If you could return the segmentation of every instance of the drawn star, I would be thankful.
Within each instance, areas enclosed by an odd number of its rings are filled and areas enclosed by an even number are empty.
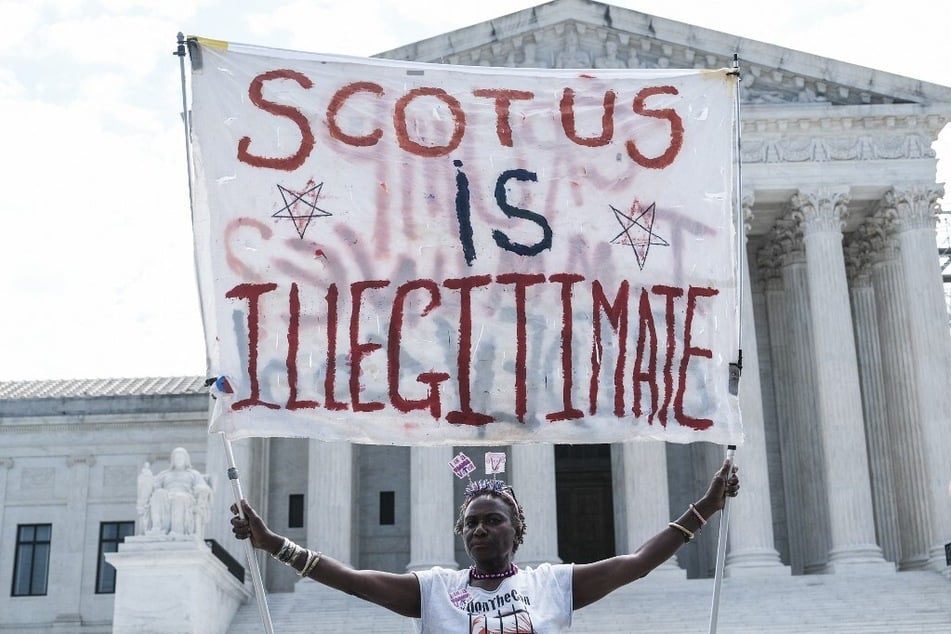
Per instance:
[[[668,242],[653,231],[656,208],[656,203],[652,203],[645,209],[637,199],[631,206],[630,215],[625,214],[613,206],[609,205],[614,213],[616,219],[623,230],[611,240],[611,244],[627,245],[632,247],[639,267],[642,271],[646,262],[650,246],[670,246]]]
[[[296,191],[278,184],[276,184],[285,205],[272,215],[273,218],[282,218],[291,219],[300,238],[303,239],[310,222],[315,218],[333,216],[330,212],[324,210],[317,206],[324,183],[314,184],[314,179],[308,179],[303,191]]]

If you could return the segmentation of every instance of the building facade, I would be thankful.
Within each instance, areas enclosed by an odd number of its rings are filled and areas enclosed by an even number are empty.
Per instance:
[[[585,0],[559,0],[383,53],[382,57],[438,63],[539,67],[725,67],[737,56],[741,72],[741,159],[746,242],[741,323],[743,370],[740,393],[746,441],[737,453],[744,489],[732,508],[726,567],[728,575],[877,573],[927,569],[949,574],[943,545],[951,541],[951,434],[951,340],[934,235],[939,196],[933,143],[951,115],[951,89]],[[0,396],[0,573],[15,591],[0,594],[0,629],[57,623],[109,628],[110,595],[101,591],[100,556],[135,517],[135,475],[146,460],[161,468],[172,448],[183,445],[215,485],[213,518],[204,532],[242,560],[243,550],[230,536],[225,458],[220,439],[206,435],[208,400],[201,379],[113,382],[38,382],[3,384]],[[446,465],[460,448],[386,447],[277,438],[240,441],[233,446],[246,492],[276,531],[359,567],[399,571],[466,564],[466,558],[450,529],[463,492]],[[507,451],[508,473],[528,516],[528,533],[519,553],[521,562],[585,561],[632,550],[698,497],[723,457],[724,447],[631,443],[618,445],[462,447],[479,464],[483,450]],[[713,574],[715,538],[683,549],[662,573],[694,578]],[[297,578],[262,558],[264,581],[272,592],[291,591]],[[25,552],[60,569],[55,577],[15,572]]]
[[[104,562],[103,553],[115,551],[125,536],[133,534],[136,517],[137,477],[146,462],[159,469],[167,467],[172,448],[186,447],[196,465],[205,465],[208,396],[200,377],[168,379],[0,382],[0,566],[3,590],[0,594],[0,631],[28,632],[45,630],[111,632],[116,578],[114,570]]]

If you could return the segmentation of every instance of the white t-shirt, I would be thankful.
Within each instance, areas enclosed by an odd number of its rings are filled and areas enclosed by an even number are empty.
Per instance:
[[[546,563],[534,568],[520,569],[516,575],[504,579],[497,589],[491,592],[469,585],[469,569],[453,570],[437,567],[430,570],[416,572],[421,592],[421,618],[416,621],[417,632],[424,634],[491,634],[528,633],[547,634],[559,632],[571,626],[572,608],[572,564],[551,565]]]

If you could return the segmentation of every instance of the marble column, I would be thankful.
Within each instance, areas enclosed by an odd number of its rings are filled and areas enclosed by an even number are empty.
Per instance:
[[[544,444],[520,444],[511,446],[511,459],[508,464],[512,485],[526,516],[526,521],[529,527],[524,542],[519,548],[516,559],[520,564],[535,566],[543,562],[560,563],[558,552],[557,508],[554,445]]]
[[[875,528],[857,361],[842,247],[842,228],[847,214],[848,194],[844,189],[823,188],[807,192],[801,190],[794,198],[794,213],[801,223],[806,256],[806,265],[813,329],[813,342],[816,361],[816,386],[830,531],[829,572],[853,572],[894,571],[894,567],[883,559],[881,548],[876,544]]]
[[[458,566],[455,559],[455,536],[452,530],[456,517],[453,501],[453,475],[448,465],[454,456],[452,446],[415,447],[411,447],[411,508],[410,561],[406,569],[410,571],[427,569],[437,565],[455,570]]]
[[[69,474],[64,531],[65,535],[65,552],[58,563],[54,563],[50,569],[56,571],[52,581],[57,586],[74,589],[81,588],[84,574],[83,564],[87,537],[87,525],[89,498],[90,469],[95,463],[94,456],[69,456],[66,460]],[[54,592],[53,596],[61,597],[55,608],[55,623],[60,626],[67,624],[82,625],[81,604],[82,592]]]
[[[925,460],[920,427],[915,385],[915,371],[907,306],[908,302],[894,234],[895,212],[893,207],[885,207],[874,220],[866,222],[862,229],[869,238],[873,252],[872,279],[876,300],[886,409],[896,500],[900,549],[899,568],[903,570],[921,569],[927,566],[931,518],[926,481],[921,466]]]
[[[793,392],[793,364],[788,342],[789,336],[786,325],[786,306],[782,267],[783,251],[778,242],[774,239],[759,252],[758,259],[765,286],[766,312],[769,332],[770,354],[780,447],[783,488],[786,510],[786,532],[788,536],[790,566],[793,574],[802,574],[804,570],[805,546],[802,511],[804,507],[803,479],[798,466],[801,462],[799,449],[801,441],[798,437]]]
[[[877,539],[886,560],[898,563],[901,554],[890,448],[891,441],[888,426],[888,419],[875,294],[871,279],[871,242],[861,237],[863,232],[857,231],[858,236],[850,245],[846,252],[860,381],[865,423]]]
[[[791,530],[800,532],[802,543],[802,562],[794,567],[806,574],[825,572],[830,548],[829,511],[826,495],[826,476],[823,466],[824,451],[819,430],[818,405],[816,395],[816,360],[812,342],[814,325],[810,305],[805,256],[802,239],[795,222],[784,219],[776,227],[778,243],[783,251],[782,275],[784,290],[786,346],[789,379],[786,430],[792,448],[788,452],[784,447],[784,474],[799,493],[799,505],[789,508],[788,514],[791,518]]]
[[[353,544],[353,515],[355,506],[353,498],[353,448],[350,442],[326,442],[311,439],[309,443],[306,533],[306,547],[318,550],[350,566],[354,562]]]
[[[730,576],[743,576],[777,574],[789,574],[789,569],[783,566],[774,545],[768,470],[766,456],[766,440],[760,376],[748,258],[744,257],[740,303],[741,317],[740,345],[743,352],[743,365],[738,394],[745,438],[743,445],[737,449],[735,460],[743,473],[743,494],[737,497],[730,508],[729,551],[725,563],[725,573]],[[744,214],[747,220],[752,219],[752,197],[745,197],[743,201]],[[747,250],[744,243],[743,254]]]
[[[618,554],[634,553],[637,549],[670,521],[670,508],[666,448],[664,443],[649,441],[634,441],[612,445],[611,452],[615,515],[616,550]],[[678,578],[686,578],[686,570],[681,568],[675,555],[659,566],[651,575],[672,575]]]
[[[929,557],[932,568],[951,573],[945,561],[944,544],[951,541],[951,500],[948,493],[951,480],[951,443],[948,430],[951,419],[951,337],[948,326],[948,311],[943,294],[942,279],[936,256],[935,214],[941,190],[932,185],[917,187],[902,187],[894,192],[898,217],[898,235],[903,273],[908,296],[915,302],[908,305],[917,382],[916,389],[926,461],[923,465],[933,514],[933,522]]]

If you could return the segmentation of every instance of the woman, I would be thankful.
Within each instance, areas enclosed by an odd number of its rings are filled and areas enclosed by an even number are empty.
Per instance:
[[[588,606],[620,587],[642,577],[674,555],[681,545],[691,540],[709,518],[724,507],[726,496],[736,496],[739,489],[736,467],[725,461],[702,498],[633,553],[584,564],[543,564],[535,568],[519,569],[512,559],[525,534],[525,517],[512,489],[499,480],[483,480],[469,484],[454,530],[462,537],[473,566],[463,570],[436,569],[402,574],[370,570],[356,570],[318,552],[309,551],[270,531],[246,500],[241,501],[246,519],[237,516],[237,506],[233,505],[232,529],[237,539],[251,539],[252,546],[265,551],[309,578],[415,619],[420,632],[465,632],[471,634],[489,632],[558,632],[570,626],[572,611]]]

